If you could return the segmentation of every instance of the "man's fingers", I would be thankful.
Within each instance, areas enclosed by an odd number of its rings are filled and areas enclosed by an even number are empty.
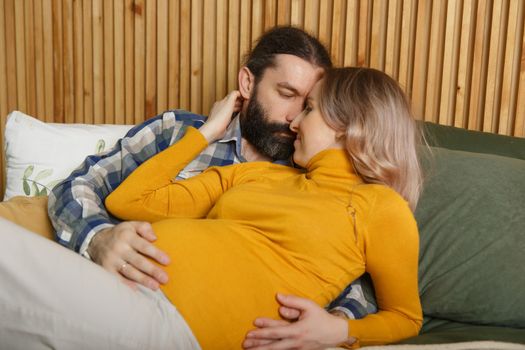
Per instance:
[[[150,223],[146,222],[140,222],[136,221],[138,222],[130,222],[134,227],[137,233],[142,237],[147,240],[151,242],[154,242],[157,238]]]
[[[164,271],[149,260],[143,255],[137,253],[133,253],[127,260],[129,264],[130,264],[141,272],[155,279],[159,283],[164,284],[168,282],[168,276],[165,271]],[[139,249],[137,250],[143,254],[145,254]]]
[[[134,239],[131,243],[131,247],[136,251],[140,253],[145,256],[149,257],[153,259],[159,263],[165,265],[169,264],[170,260],[167,254],[162,251],[156,247],[151,243],[139,237],[138,239]]]
[[[126,263],[121,266],[118,271],[121,275],[130,280],[136,282],[149,288],[156,291],[159,287],[159,283],[155,280],[136,269],[133,265]]]
[[[130,288],[135,291],[139,289],[138,288],[137,283],[134,282],[126,278],[121,275],[119,275],[120,280],[126,285]]]

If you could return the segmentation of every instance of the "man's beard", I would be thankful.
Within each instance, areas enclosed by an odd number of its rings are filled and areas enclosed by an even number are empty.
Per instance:
[[[257,95],[257,90],[254,90],[252,97],[248,103],[246,113],[241,113],[240,124],[242,136],[256,148],[261,153],[275,160],[285,160],[290,158],[294,152],[294,148],[293,144],[295,139],[295,135],[290,129],[288,123],[269,122],[267,114],[262,105],[258,102]]]

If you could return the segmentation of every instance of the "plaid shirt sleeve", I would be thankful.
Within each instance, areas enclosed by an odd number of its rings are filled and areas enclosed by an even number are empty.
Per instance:
[[[96,233],[105,228],[113,226],[119,222],[116,218],[111,216],[104,207],[104,199],[135,169],[142,163],[154,155],[165,149],[181,137],[188,126],[200,127],[205,117],[182,111],[169,111],[146,121],[130,130],[112,149],[100,154],[88,156],[85,160],[72,174],[53,189],[49,196],[48,207],[49,216],[56,231],[56,240],[61,244],[89,258],[86,251],[90,241]]]
[[[327,310],[331,312],[337,311],[341,312],[349,319],[359,319],[363,318],[368,314],[377,313],[378,309],[376,304],[375,295],[371,279],[369,275],[365,273],[364,275],[347,286],[341,294],[327,306]]]

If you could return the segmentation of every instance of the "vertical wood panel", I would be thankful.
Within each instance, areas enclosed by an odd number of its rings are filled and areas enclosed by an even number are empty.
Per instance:
[[[508,0],[502,0],[495,3],[493,7],[490,41],[488,67],[486,83],[486,96],[484,110],[484,115],[480,116],[484,119],[483,126],[483,131],[491,132],[495,131],[495,123],[499,116],[499,108],[501,81],[501,71],[498,67],[502,60],[505,47],[505,40],[501,40],[501,34],[506,35],[506,18],[502,18],[502,14],[506,11],[508,15]]]
[[[62,18],[62,1],[58,0],[53,0],[52,5],[52,12],[53,24],[52,28],[53,34],[53,91],[54,96],[53,103],[54,106],[53,111],[53,120],[57,122],[64,122],[64,90],[63,81],[64,77],[63,66],[64,65],[63,58],[63,41]]]
[[[430,39],[431,25],[432,2],[419,2],[417,21],[417,29],[415,45],[414,76],[411,98],[416,118],[424,118],[428,72],[429,45]]]
[[[168,58],[169,54],[168,49],[168,20],[169,22],[168,13],[168,0],[157,0],[157,6],[156,10],[157,17],[156,22],[157,44],[156,61],[157,59],[157,69],[156,76],[157,82],[156,86],[157,98],[157,104],[152,115],[157,114],[168,109]]]
[[[331,47],[330,49],[333,62],[335,66],[342,66],[344,59],[344,47],[345,39],[344,37],[346,28],[345,27],[346,8],[345,7],[346,3],[342,0],[334,0],[333,7],[333,18],[331,32]]]
[[[133,124],[134,114],[135,114],[134,107],[134,72],[135,70],[134,57],[134,0],[125,0],[124,15],[124,31],[125,39],[124,48],[125,52],[124,56],[125,84],[124,86],[125,90],[125,124]]]
[[[180,69],[179,73],[180,79],[180,109],[190,109],[190,76],[191,72],[190,59],[191,48],[190,44],[191,34],[191,23],[190,19],[191,13],[191,5],[190,0],[182,0],[181,4],[180,17]]]
[[[348,0],[347,6],[346,17],[345,45],[344,53],[343,66],[357,66],[358,54],[359,28],[359,0]]]
[[[25,16],[24,11],[24,2],[20,1],[15,1],[14,6],[15,25],[16,63],[17,94],[17,104],[19,109],[23,110],[27,110],[27,91],[26,68],[26,50],[25,45],[26,41],[24,23]]]
[[[320,7],[319,0],[305,0],[305,10],[304,29],[314,36],[318,36],[319,32],[319,19]]]
[[[202,39],[203,13],[203,7],[202,0],[192,0],[192,4],[191,8],[192,12],[191,20],[192,20],[191,26],[192,30],[191,51],[191,111],[198,113],[202,113],[202,54],[203,50],[202,47],[203,43]]]
[[[412,97],[412,92],[415,56],[415,46],[417,22],[418,2],[417,0],[405,0],[403,5],[402,14],[401,42],[400,45],[399,70],[399,75],[398,80],[401,86],[404,87],[406,94],[410,97]]]
[[[456,93],[459,52],[459,35],[461,32],[461,18],[463,1],[449,1],[446,18],[445,41],[443,63],[443,67],[440,105],[437,120],[441,123],[447,123],[450,125],[453,121],[455,106],[455,99]]]
[[[302,28],[304,27],[304,0],[292,0],[291,5],[291,25],[296,26]]]
[[[80,123],[84,122],[84,98],[83,89],[84,85],[83,58],[83,52],[84,48],[83,39],[83,10],[82,6],[83,4],[82,0],[73,0],[73,33],[72,37],[73,41],[73,67],[74,75],[73,73],[74,83],[73,87],[74,101],[74,121]]]
[[[239,62],[239,46],[240,8],[240,4],[239,0],[229,0],[229,7],[228,16],[229,20],[228,25],[228,57],[227,61],[228,73],[228,78],[227,91],[233,90],[237,85],[237,78],[236,74],[238,70]]]
[[[483,121],[481,117],[484,113],[484,109],[485,94],[487,71],[489,40],[482,40],[487,38],[490,32],[491,20],[491,13],[492,1],[488,0],[481,0],[478,4],[477,13],[476,32],[475,36],[474,49],[473,73],[472,77],[468,129],[481,130]]]
[[[0,0],[0,79],[0,144],[4,145],[4,139],[5,125],[8,111],[7,104],[7,70],[5,55],[6,49],[5,40],[6,36],[5,25],[5,0]],[[0,193],[4,193],[5,177],[5,172],[3,171],[5,162],[5,157],[4,152],[1,152],[0,159]]]
[[[52,16],[53,12],[52,7],[52,0],[42,0],[42,17],[44,31],[43,32],[43,47],[44,53],[43,57],[44,61],[44,96],[45,108],[44,121],[50,121],[54,120],[54,73],[53,50],[53,25]],[[90,72],[92,71],[90,66]]]
[[[458,67],[458,78],[456,96],[456,102],[454,120],[454,126],[464,128],[467,126],[469,111],[469,103],[471,91],[471,86],[473,67],[474,44],[475,42],[474,38],[476,25],[476,16],[477,0],[465,0],[463,10],[461,34],[460,53],[460,59]]]
[[[204,18],[203,45],[203,60],[202,99],[202,111],[209,111],[215,100],[215,78],[216,74],[215,70],[216,54],[216,44],[215,40],[216,30],[216,2],[212,0],[204,0],[204,10],[203,14]],[[247,17],[248,21],[250,19],[248,15]],[[249,39],[249,33],[247,35]]]
[[[388,10],[388,2],[384,1],[374,1],[372,5],[372,19],[371,17],[372,25],[371,33],[370,54],[370,67],[381,70],[384,70],[386,37],[386,24],[387,16],[384,10]]]
[[[227,20],[228,14],[228,0],[217,0],[217,18],[216,29],[217,55],[216,66],[215,89],[215,101],[226,95],[228,78],[227,77],[228,71],[227,67],[228,45],[222,40],[228,36],[228,24]],[[254,18],[260,16],[252,16]]]
[[[145,118],[149,118],[156,115],[157,105],[157,59],[156,61],[157,41],[156,10],[157,0],[149,0],[145,2],[145,23],[146,29],[145,38],[146,42],[145,49],[146,81],[145,99]]]
[[[331,46],[332,26],[332,12],[333,0],[324,0],[320,2],[319,23],[319,30],[318,37],[323,44],[328,48],[332,47]]]
[[[93,22],[92,18],[93,12],[93,7],[91,1],[83,1],[83,75],[84,73],[83,82],[84,84],[82,93],[84,98],[83,107],[84,105],[84,123],[94,123],[94,78],[93,71],[94,73],[93,60]]]
[[[264,29],[265,31],[274,26],[277,24],[277,0],[265,0],[264,22]],[[238,3],[237,6],[239,6]]]
[[[125,26],[124,22],[125,10],[124,12],[125,1],[120,0],[113,3],[114,19],[114,54],[115,84],[114,88],[115,98],[115,108],[114,112],[116,124],[124,124],[126,119],[125,115],[126,104],[125,97]]]
[[[525,137],[525,103],[522,102],[525,101],[525,37],[524,33],[525,29],[524,12],[524,5],[521,1],[520,6],[521,32],[521,53],[520,57],[519,84],[518,102],[516,114],[516,119],[513,132],[515,136]]]
[[[514,52],[519,48],[519,42],[517,46],[516,39],[519,29],[517,25],[519,11],[517,0],[512,0],[509,4],[507,32],[507,37],[502,39],[506,41],[506,46],[504,56],[502,84],[501,85],[501,97],[500,104],[501,108],[499,112],[498,132],[506,134],[511,132],[512,126],[512,121],[514,118],[515,108],[512,103],[515,101],[515,96],[513,96],[513,91],[517,91],[517,64],[515,64],[515,57]]]
[[[180,0],[169,1],[169,15],[168,28],[169,26],[168,35],[169,46],[168,75],[169,76],[168,83],[168,103],[170,109],[174,109],[179,108],[179,87],[178,80],[179,82],[180,46]]]
[[[252,42],[256,41],[259,37],[264,31],[264,4],[263,0],[252,0],[252,25],[251,38]],[[218,44],[221,44],[221,41],[218,41]],[[221,1],[227,1],[223,0]]]
[[[62,1],[63,11],[62,9],[63,23],[63,64],[64,94],[64,120],[66,123],[70,123],[74,122],[74,98],[75,100],[74,91],[74,59],[73,36],[73,13],[72,0]]]
[[[246,1],[241,1],[240,18],[240,26],[239,57],[239,65],[244,64],[245,57],[251,48],[251,7],[250,2]]]
[[[437,122],[439,117],[439,100],[441,96],[441,89],[443,66],[443,56],[445,23],[447,16],[447,1],[434,1],[433,4],[432,17],[437,20],[432,20],[429,54],[427,82],[427,90],[425,110],[424,115],[426,120]]]
[[[145,15],[144,0],[135,0],[133,8],[134,16],[134,99],[135,103],[134,108],[134,123],[138,123],[145,119],[145,55]]]
[[[388,3],[388,12],[386,16],[388,21],[386,31],[385,62],[384,71],[395,79],[398,80],[400,48],[402,24],[402,18],[403,0],[390,0]]]
[[[35,115],[36,111],[36,83],[35,76],[36,72],[35,67],[36,63],[35,56],[35,30],[34,5],[34,0],[27,0],[23,2],[24,7],[24,11],[25,53],[25,73],[27,81],[26,84],[26,94],[27,98],[26,103],[27,103],[26,110],[30,115]]]
[[[7,107],[9,111],[17,109],[20,109],[17,100],[18,83],[16,73],[16,68],[17,62],[16,57],[15,30],[14,17],[15,19],[14,8],[14,0],[5,0],[4,9],[5,7],[5,14],[4,18],[5,22],[6,50],[7,84],[8,88],[7,93]]]
[[[371,8],[372,4],[371,0],[361,0],[359,7],[359,16],[358,43],[357,66],[368,66],[370,61],[370,44],[371,30],[369,30]]]
[[[115,123],[115,72],[114,49],[114,23],[113,2],[105,0],[103,3],[103,43],[104,70],[103,74],[104,88],[104,97],[103,102],[104,106],[105,120],[110,123]],[[149,4],[152,0],[148,0]]]
[[[103,39],[104,35],[103,31],[102,6],[102,0],[93,0],[93,6],[92,10],[93,14],[92,29],[93,36],[92,40],[93,46],[93,110],[94,116],[93,121],[98,124],[106,121],[105,117],[104,102],[104,43]],[[143,101],[143,97],[141,96],[140,100]]]
[[[6,36],[5,25],[5,0],[0,0],[0,77],[3,77],[0,80],[0,119],[0,139],[3,145],[4,124],[5,126],[4,117],[8,114],[7,91],[7,72],[6,55],[3,53],[6,53],[6,44],[5,40]],[[0,169],[3,168],[1,163],[0,165]]]
[[[286,25],[290,24],[291,20],[291,1],[289,0],[277,0],[277,25]],[[241,18],[242,20],[242,15]]]

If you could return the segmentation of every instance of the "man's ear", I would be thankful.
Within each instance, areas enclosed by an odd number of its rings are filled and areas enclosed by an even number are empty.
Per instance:
[[[250,71],[248,67],[244,66],[240,69],[238,76],[239,88],[240,93],[243,98],[243,99],[247,100],[251,97],[255,83],[255,78],[251,71]]]

